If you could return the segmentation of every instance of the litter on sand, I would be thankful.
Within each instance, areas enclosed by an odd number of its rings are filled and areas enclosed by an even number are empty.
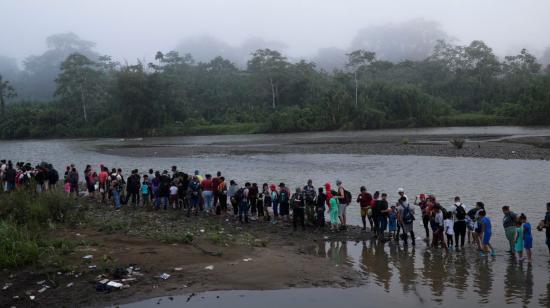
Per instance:
[[[170,276],[170,274],[164,273],[160,275],[160,278],[164,280],[167,280]]]
[[[73,282],[69,283],[65,286],[68,288],[72,287],[74,284]]]
[[[246,258],[242,260],[245,262],[253,261],[252,260],[252,258]]]
[[[121,283],[120,283],[113,281],[109,281],[107,284],[107,286],[115,288],[122,288],[123,284]]]
[[[2,289],[2,290],[6,290],[14,284],[11,283],[5,283],[5,284]]]
[[[41,285],[45,283],[47,281],[44,280],[40,280],[42,281],[38,281],[37,284],[37,285]]]
[[[214,268],[214,266],[212,265],[208,265],[210,266],[207,266],[203,269],[209,270],[213,270]]]
[[[176,271],[181,271],[184,269],[181,267],[177,267],[173,269]]]
[[[30,297],[29,295],[30,300],[34,301],[35,297],[36,296],[31,295]]]
[[[45,286],[39,290],[38,289],[38,293],[42,293],[46,291],[49,287],[50,286]]]
[[[93,255],[86,255],[81,258],[85,260],[89,260],[93,259]]]

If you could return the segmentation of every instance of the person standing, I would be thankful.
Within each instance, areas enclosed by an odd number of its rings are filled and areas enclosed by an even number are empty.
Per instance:
[[[212,213],[213,191],[213,182],[210,174],[206,174],[205,179],[201,182],[203,201],[204,199],[204,209],[206,213]]]
[[[304,193],[303,193],[301,188],[297,187],[294,194],[291,199],[293,210],[293,230],[295,231],[297,230],[297,226],[299,223],[304,231],[305,231],[305,212],[304,214],[306,204],[305,203]]]
[[[413,224],[415,219],[414,214],[414,209],[407,201],[406,196],[402,196],[399,200],[400,208],[398,214],[398,219],[402,226],[403,230],[403,237],[404,245],[407,246],[408,244],[408,235],[410,234],[411,238],[411,242],[414,247],[415,243],[415,237],[413,229]]]
[[[238,184],[237,184],[235,180],[230,180],[230,184],[228,189],[227,192],[227,196],[232,206],[233,216],[236,217],[238,216],[238,201],[235,197],[240,188]]]
[[[492,227],[490,219],[486,215],[486,211],[483,209],[478,212],[480,219],[479,221],[481,230],[480,238],[482,239],[482,251],[481,256],[486,256],[490,251],[491,256],[495,256],[496,254],[494,249],[490,243],[491,235],[492,237]]]
[[[528,263],[532,263],[532,254],[531,250],[533,245],[533,241],[531,224],[527,221],[527,219],[526,215],[522,213],[521,215],[520,213],[519,219],[521,222],[523,226],[523,235],[524,249],[526,252]]]
[[[455,200],[453,211],[454,219],[453,226],[453,230],[455,238],[455,246],[456,252],[464,248],[465,239],[466,235],[466,229],[467,227],[466,222],[467,210],[463,203],[461,202],[460,197],[456,196],[454,200]],[[459,241],[460,238],[460,243]]]
[[[288,222],[289,220],[289,211],[290,204],[289,206],[290,193],[285,184],[284,183],[280,183],[279,188],[279,197],[280,215],[284,221]]]
[[[546,239],[546,244],[548,248],[549,254],[550,252],[550,202],[546,204],[546,211],[545,218],[539,222],[539,225],[537,226],[537,230],[541,232],[544,228],[545,229]]]
[[[362,230],[366,232],[366,222],[369,211],[370,209],[371,214],[372,215],[368,217],[371,231],[373,231],[372,213],[371,204],[373,199],[371,194],[369,193],[368,192],[365,186],[361,186],[360,189],[360,193],[357,197],[356,202],[359,203],[360,207],[360,213],[363,226]]]
[[[323,188],[319,186],[317,196],[315,200],[316,221],[316,225],[320,228],[324,228],[325,222],[324,212],[326,207],[325,206],[326,199],[327,197],[325,193],[324,195]]]
[[[339,200],[336,191],[331,191],[331,197],[329,202],[330,202],[328,211],[329,211],[331,227],[331,231],[337,231],[339,230],[338,226],[339,214]]]
[[[317,193],[315,188],[312,183],[312,179],[308,179],[307,183],[308,184],[303,187],[303,192],[305,204],[305,214],[307,219],[307,223],[310,225],[314,225],[315,223],[315,198]]]
[[[217,190],[219,201],[218,199],[220,211],[224,216],[227,212],[227,208],[228,190],[225,180],[226,179],[222,176],[219,177],[219,182]]]
[[[337,195],[339,203],[339,207],[338,212],[341,224],[341,228],[345,231],[347,227],[346,214],[346,210],[349,205],[351,202],[351,196],[349,192],[345,189],[341,181],[337,180],[336,182],[338,189]]]
[[[381,195],[381,199],[376,201],[376,210],[379,214],[378,219],[377,233],[378,231],[377,237],[378,239],[383,241],[385,240],[384,235],[388,222],[388,218],[389,214],[390,211],[386,193],[382,193]],[[375,192],[375,196],[377,199],[377,195]]]
[[[502,206],[502,211],[504,215],[503,220],[503,225],[505,232],[506,237],[509,243],[509,252],[515,255],[515,241],[517,230],[516,223],[519,217],[512,211],[511,211],[509,205]]]
[[[250,206],[249,201],[249,195],[251,184],[247,182],[244,187],[239,190],[236,195],[237,195],[237,199],[240,199],[239,206],[239,222],[243,223],[243,216],[244,218],[244,223],[248,223],[249,222],[248,218],[248,214]]]
[[[429,234],[430,214],[431,214],[428,209],[427,203],[426,196],[423,192],[418,196],[419,200],[415,198],[415,202],[414,204],[418,206],[421,210],[423,226],[425,231],[426,237],[425,241],[429,242]]]

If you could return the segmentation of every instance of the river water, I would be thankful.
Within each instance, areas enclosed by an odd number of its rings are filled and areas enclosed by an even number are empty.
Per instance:
[[[495,306],[507,303],[528,306],[549,305],[548,297],[550,265],[543,234],[534,231],[534,264],[530,267],[514,264],[504,252],[506,245],[501,224],[501,205],[510,205],[514,211],[525,213],[534,226],[544,215],[546,202],[550,201],[550,161],[403,156],[351,155],[339,154],[297,154],[217,155],[163,158],[157,157],[128,157],[97,153],[97,146],[118,144],[134,146],[164,144],[187,146],[215,144],[279,143],[290,135],[242,135],[227,136],[155,138],[134,140],[104,139],[94,140],[0,141],[0,157],[17,161],[52,162],[61,172],[66,165],[74,163],[80,171],[85,165],[119,167],[126,171],[134,168],[162,170],[174,165],[186,171],[200,170],[202,174],[222,171],[225,177],[240,182],[275,183],[284,182],[293,187],[304,184],[310,178],[317,186],[340,179],[355,196],[361,185],[366,185],[371,192],[377,190],[387,192],[391,202],[396,202],[397,187],[403,187],[412,200],[418,193],[434,193],[443,205],[450,206],[455,195],[460,195],[467,206],[483,200],[493,223],[493,244],[497,250],[497,258],[480,258],[473,249],[443,257],[436,251],[426,249],[422,240],[415,250],[404,250],[396,245],[377,246],[371,243],[326,243],[327,247],[315,247],[312,252],[340,266],[354,266],[363,273],[368,282],[366,287],[345,290],[331,289],[282,290],[265,292],[231,291],[206,293],[190,300],[162,301],[166,305],[171,302],[179,306],[224,307],[267,305],[272,302],[298,304],[309,307],[332,307],[342,302],[335,300],[342,297],[355,306],[367,301],[374,306],[384,306],[391,302],[411,304],[457,306],[467,304]],[[550,129],[500,128],[414,129],[415,134],[442,136],[459,133],[473,137],[477,135],[494,135],[529,136],[550,135]],[[295,134],[292,139],[333,138],[348,134],[405,134],[410,131],[393,130],[389,131]],[[350,223],[360,224],[359,210],[355,204],[348,212]],[[414,229],[419,236],[423,233],[418,222]]]

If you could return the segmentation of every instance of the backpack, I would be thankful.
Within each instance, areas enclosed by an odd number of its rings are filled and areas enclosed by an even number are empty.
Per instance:
[[[456,218],[459,220],[464,220],[466,216],[466,212],[462,204],[461,204],[456,207]]]
[[[237,202],[241,202],[244,198],[244,188],[240,188],[240,189],[236,191],[235,195],[233,196]]]
[[[193,196],[197,196],[199,195],[200,183],[197,181],[192,181],[190,184],[190,186],[192,193]]]
[[[405,224],[412,224],[415,219],[414,215],[413,215],[409,205],[405,206],[404,205],[403,222]]]
[[[58,182],[59,178],[59,174],[58,174],[57,170],[53,169],[50,169],[50,171],[49,180],[50,184],[54,184]]]
[[[342,188],[344,191],[344,197],[343,201],[342,199],[338,200],[343,204],[350,204],[352,201],[352,193],[347,190],[343,188]]]
[[[149,186],[146,184],[142,184],[141,187],[141,192],[144,196],[145,195],[149,194]]]

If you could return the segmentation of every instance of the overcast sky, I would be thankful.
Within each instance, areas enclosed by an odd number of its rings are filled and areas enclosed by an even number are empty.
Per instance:
[[[287,53],[293,56],[306,56],[314,53],[318,48],[335,46],[346,48],[358,30],[367,26],[423,18],[439,22],[447,33],[465,43],[477,38],[486,41],[498,54],[517,52],[522,46],[537,52],[550,45],[550,0],[382,0],[378,1],[356,0],[140,0],[0,0],[0,54],[21,59],[31,54],[41,54],[45,48],[45,38],[52,34],[72,31],[82,38],[97,42],[96,51],[131,61],[137,58],[152,59],[156,50],[171,51],[182,38],[207,34],[223,40],[233,45],[239,45],[243,40],[252,37],[281,41],[288,45]]]

